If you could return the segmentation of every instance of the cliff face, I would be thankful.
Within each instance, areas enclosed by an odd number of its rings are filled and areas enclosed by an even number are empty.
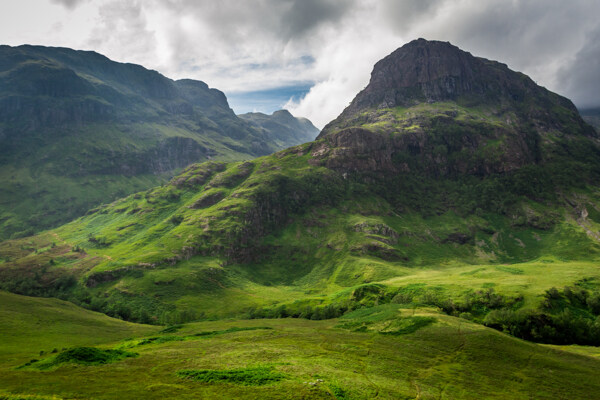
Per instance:
[[[398,49],[375,65],[368,86],[362,90],[340,116],[326,126],[317,138],[326,140],[315,156],[320,164],[348,172],[361,169],[391,171],[423,171],[433,175],[502,173],[512,171],[528,164],[542,162],[563,151],[563,143],[584,138],[597,142],[597,135],[593,128],[586,124],[570,101],[537,85],[527,76],[511,70],[504,64],[476,57],[448,43],[418,39]]]

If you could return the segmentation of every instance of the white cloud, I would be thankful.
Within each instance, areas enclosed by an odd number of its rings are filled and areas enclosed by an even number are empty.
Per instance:
[[[600,95],[588,88],[591,77],[597,76],[597,70],[582,67],[596,58],[583,48],[595,46],[589,34],[599,28],[600,2],[585,0],[393,0],[259,0],[254,1],[214,0],[22,0],[18,3],[6,2],[0,3],[0,35],[8,44],[33,43],[95,50],[119,61],[138,63],[171,77],[199,79],[226,92],[244,92],[296,86],[314,82],[314,86],[302,100],[286,104],[295,115],[306,116],[320,126],[336,117],[368,80],[374,63],[408,41],[420,37],[449,41],[473,54],[505,62],[512,68],[527,73],[540,84],[569,96],[577,103],[600,104]],[[32,7],[40,12],[33,14],[29,11]]]

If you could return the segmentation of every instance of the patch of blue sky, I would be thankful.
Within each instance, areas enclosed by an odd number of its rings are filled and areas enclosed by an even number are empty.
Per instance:
[[[261,112],[266,114],[270,114],[283,108],[290,99],[296,102],[303,98],[314,84],[312,83],[301,84],[257,91],[241,92],[232,92],[226,93],[229,104],[236,114],[241,114],[249,112]]]

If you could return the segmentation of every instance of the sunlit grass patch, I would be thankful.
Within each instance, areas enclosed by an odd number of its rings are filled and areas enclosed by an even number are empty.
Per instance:
[[[413,333],[422,328],[436,322],[436,318],[427,316],[416,316],[402,317],[399,309],[399,305],[395,304],[387,304],[385,305],[360,309],[349,313],[343,316],[340,323],[336,327],[349,330],[356,332],[375,332],[390,335],[400,335]]]

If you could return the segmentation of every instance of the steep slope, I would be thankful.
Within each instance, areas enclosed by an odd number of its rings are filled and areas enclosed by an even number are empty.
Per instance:
[[[223,93],[199,81],[187,80],[174,81],[138,65],[117,63],[97,53],[36,46],[0,47],[0,237],[5,239],[14,234],[18,236],[69,221],[93,206],[162,183],[177,170],[192,163],[213,159],[235,160],[252,158],[306,141],[283,132],[275,138],[236,117]]]
[[[263,130],[266,136],[270,138],[274,142],[283,144],[289,141],[290,137],[296,139],[297,144],[311,141],[315,139],[320,130],[314,126],[308,119],[294,117],[288,110],[275,111],[271,116],[259,112],[253,113],[249,113],[238,115],[238,117],[248,122],[254,126]]]
[[[314,141],[244,163],[227,164],[212,162],[191,166],[164,186],[133,195],[97,209],[69,224],[44,234],[0,244],[0,286],[6,290],[33,295],[62,296],[96,310],[138,321],[172,323],[206,317],[238,315],[328,318],[361,307],[393,302],[407,306],[433,306],[444,312],[481,322],[527,339],[551,343],[600,344],[596,318],[600,311],[600,274],[596,267],[600,249],[600,150],[595,132],[583,122],[568,100],[529,83],[528,78],[499,66],[505,79],[496,78],[496,87],[528,85],[527,98],[510,100],[500,93],[495,100],[469,106],[445,97],[403,108],[374,108],[357,100]],[[501,65],[473,57],[448,44],[418,40],[392,54],[402,60],[412,54],[414,65],[428,66],[440,45],[448,59],[464,57],[475,65]],[[362,115],[389,115],[385,123],[362,121]],[[426,49],[427,58],[414,55],[414,47]],[[570,324],[578,324],[577,334],[571,337]],[[364,90],[378,98],[371,85]]]

